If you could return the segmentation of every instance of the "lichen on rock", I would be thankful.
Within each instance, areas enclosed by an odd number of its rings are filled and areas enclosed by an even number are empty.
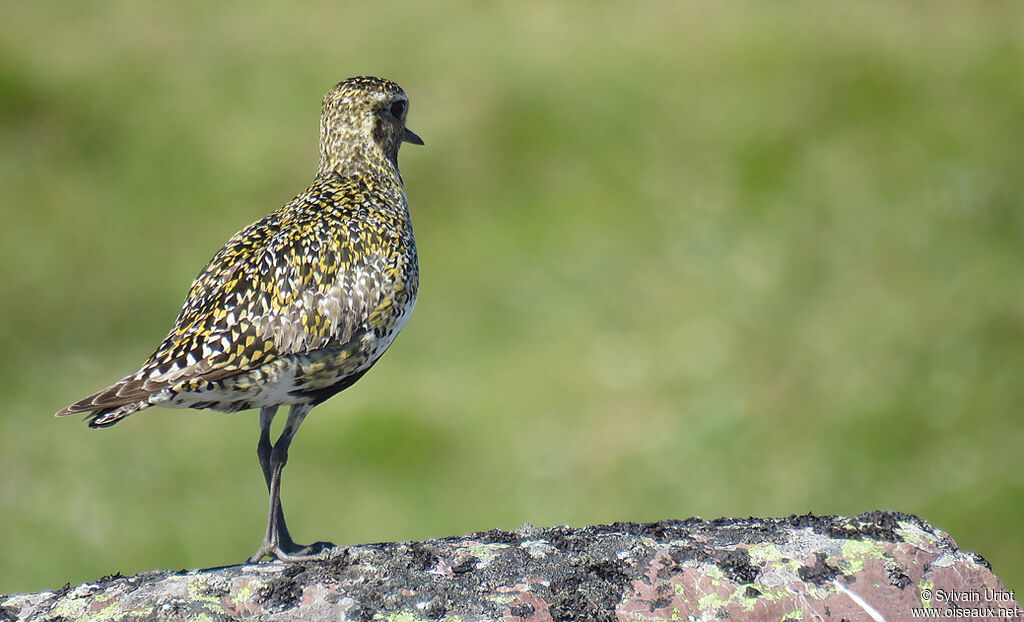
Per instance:
[[[1016,601],[980,556],[960,551],[950,537],[917,517],[893,512],[872,512],[852,517],[796,515],[785,518],[693,519],[591,526],[540,528],[527,525],[514,532],[498,530],[418,542],[369,544],[334,549],[327,559],[312,562],[251,564],[182,572],[154,571],[128,577],[117,575],[56,591],[0,597],[0,620],[226,620],[230,619],[374,621],[406,622],[499,620],[507,622],[814,619],[897,620],[912,618],[914,608],[937,609],[946,619],[957,605],[943,595],[991,594],[990,602],[972,603],[976,607],[990,606],[1006,620],[1020,615]]]

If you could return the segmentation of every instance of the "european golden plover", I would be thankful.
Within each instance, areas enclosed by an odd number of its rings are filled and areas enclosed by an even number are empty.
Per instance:
[[[306,559],[331,544],[322,542],[306,547],[293,542],[286,525],[280,499],[281,475],[294,434],[313,407],[355,383],[387,350],[412,313],[418,290],[418,258],[398,159],[400,144],[424,142],[405,126],[409,98],[395,82],[373,77],[355,77],[339,83],[324,97],[320,127],[320,165],[312,184],[288,204],[234,235],[198,275],[169,334],[139,370],[107,388],[77,402],[56,414],[86,413],[91,428],[107,427],[149,406],[237,411],[260,408],[260,433],[257,452],[271,498],[266,535],[250,562],[269,556],[284,560]],[[271,424],[280,405],[290,406],[286,424],[276,442],[271,443]]]

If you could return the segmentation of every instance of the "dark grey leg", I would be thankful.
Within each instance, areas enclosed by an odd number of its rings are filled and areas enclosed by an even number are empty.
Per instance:
[[[261,430],[257,450],[258,459],[266,481],[269,490],[271,476],[270,467],[270,456],[273,448],[270,438],[272,422],[276,415],[278,408],[277,406],[260,408],[260,426]]]
[[[287,561],[297,561],[317,558],[320,551],[333,545],[326,542],[320,542],[307,547],[295,544],[290,535],[287,528],[280,499],[281,475],[288,458],[288,449],[299,427],[312,408],[308,405],[294,405],[290,408],[287,421],[277,441],[271,447],[270,440],[270,429],[277,407],[270,407],[261,409],[260,419],[261,431],[257,452],[270,494],[270,501],[266,534],[258,551],[249,559],[249,563],[255,563],[268,556]]]
[[[277,406],[261,408],[260,413],[260,436],[258,444],[257,453],[268,491],[271,492],[272,477],[271,460],[273,448],[271,441],[271,426],[278,410]],[[285,522],[282,509],[279,500],[275,507],[272,500],[270,509],[271,515],[268,515],[268,533],[270,533],[271,526],[276,524],[282,546],[287,550],[285,544],[294,545],[292,541]]]

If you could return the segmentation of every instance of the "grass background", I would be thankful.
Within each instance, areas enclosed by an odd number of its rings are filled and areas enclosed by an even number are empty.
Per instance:
[[[849,514],[879,508],[918,513],[988,559],[1010,588],[1024,586],[1024,427],[1020,418],[1024,394],[1024,5],[1015,2],[853,3],[620,2],[491,4],[454,0],[425,3],[123,3],[108,0],[85,4],[46,2],[0,4],[0,202],[0,593],[53,588],[110,573],[233,564],[254,551],[264,530],[266,494],[255,456],[257,416],[153,409],[101,433],[51,413],[135,369],[169,329],[190,280],[229,236],[300,192],[315,170],[319,99],[337,80],[372,73],[398,80],[411,96],[410,126],[427,140],[427,148],[406,147],[401,158],[421,252],[422,290],[416,313],[386,358],[359,385],[315,410],[297,437],[284,480],[285,505],[295,537],[348,543],[432,537],[499,527],[730,515]]]

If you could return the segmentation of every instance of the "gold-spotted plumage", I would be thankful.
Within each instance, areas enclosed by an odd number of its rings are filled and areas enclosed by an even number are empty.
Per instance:
[[[404,125],[409,100],[398,84],[378,78],[358,77],[340,83],[324,97],[320,137],[320,165],[313,183],[291,202],[235,235],[213,258],[194,281],[179,314],[166,338],[137,372],[57,413],[86,413],[91,427],[107,427],[148,406],[207,408],[229,412],[261,407],[260,460],[272,495],[268,533],[256,559],[265,555],[293,558],[297,549],[288,535],[272,481],[273,453],[287,455],[287,445],[310,408],[357,381],[388,348],[414,308],[418,286],[418,268],[415,242],[397,159],[401,142],[423,143]],[[269,426],[279,405],[292,405],[285,431],[274,446],[269,445]]]

